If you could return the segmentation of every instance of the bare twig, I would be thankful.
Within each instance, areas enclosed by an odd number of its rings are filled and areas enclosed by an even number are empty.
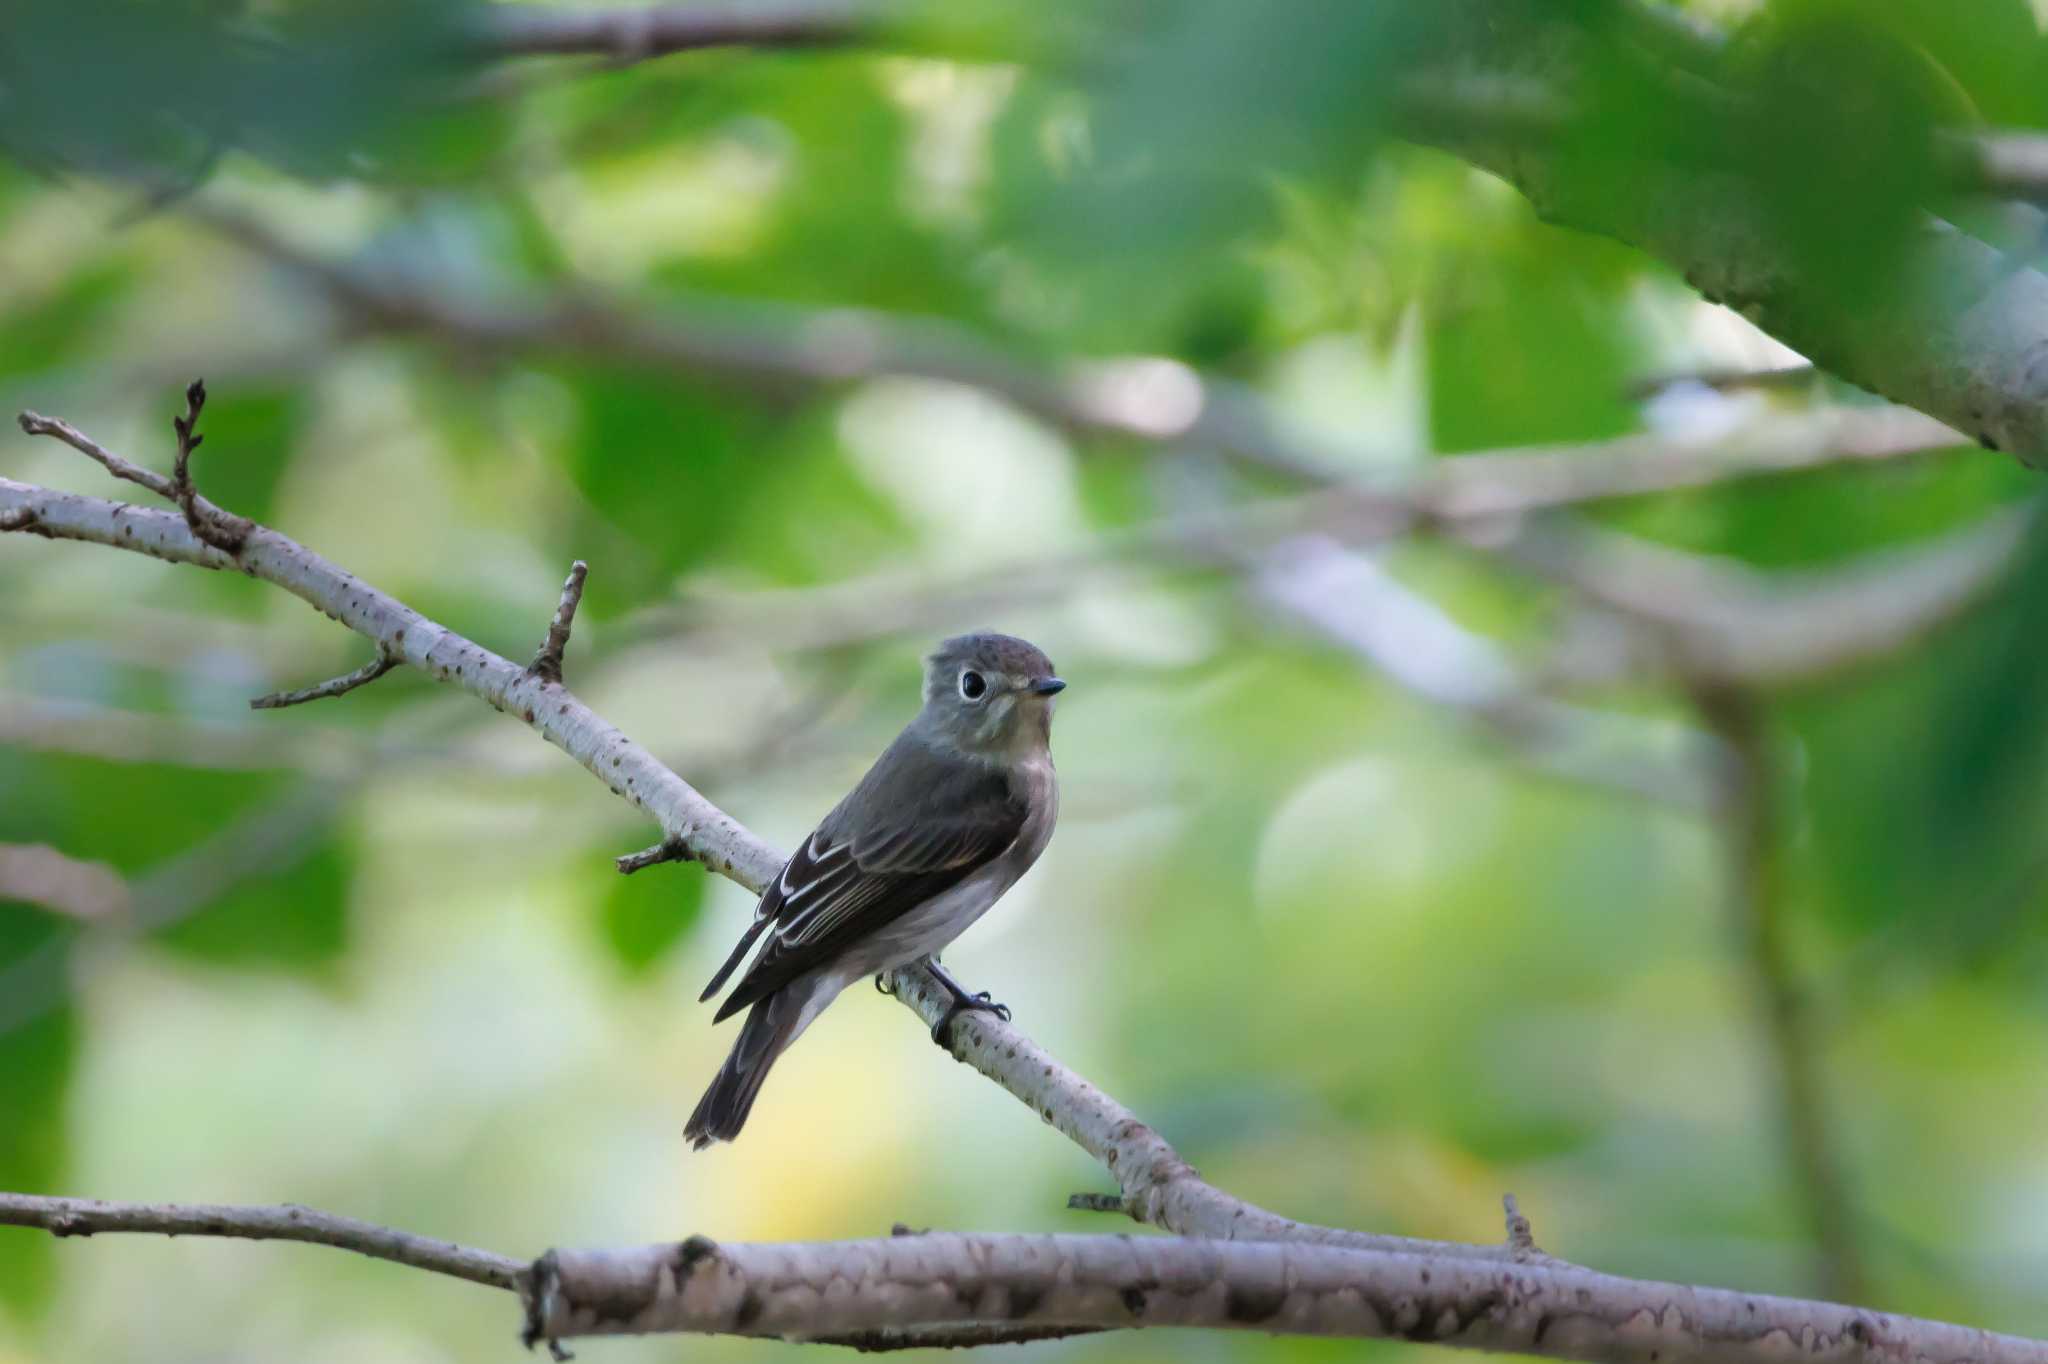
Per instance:
[[[1721,813],[1728,925],[1739,947],[1771,1061],[1774,1098],[1792,1177],[1819,1255],[1819,1283],[1823,1293],[1853,1301],[1865,1290],[1848,1182],[1828,1115],[1818,1043],[1788,943],[1780,829],[1786,826],[1780,791],[1782,778],[1764,710],[1752,695],[1733,687],[1708,683],[1695,687],[1694,700],[1702,719],[1721,737],[1728,753]]]
[[[1507,1192],[1502,1199],[1505,1221],[1507,1246],[1520,1258],[1540,1254],[1533,1237],[1532,1227],[1527,1217],[1522,1214],[1515,1195]]]
[[[36,518],[31,508],[14,508],[0,514],[0,533],[26,530],[34,526]]]
[[[205,438],[197,429],[207,396],[203,380],[195,379],[186,389],[186,411],[172,420],[177,442],[170,496],[184,514],[188,524],[198,538],[231,555],[238,554],[254,524],[246,519],[229,513],[199,497],[191,477],[190,460]]]
[[[545,681],[560,684],[563,679],[563,655],[569,640],[575,614],[580,603],[588,570],[585,561],[577,560],[573,564],[562,590],[558,606],[549,626],[542,646],[528,666],[527,672]]]
[[[619,856],[616,860],[617,870],[623,874],[631,874],[659,864],[671,862],[696,860],[692,851],[686,843],[676,839],[664,839],[662,842],[632,854]]]
[[[1096,1192],[1078,1192],[1069,1195],[1067,1206],[1069,1210],[1126,1215],[1131,1215],[1127,1200],[1120,1194],[1108,1194]]]
[[[520,1262],[498,1255],[296,1205],[254,1206],[109,1203],[95,1200],[36,1196],[0,1192],[0,1225],[39,1228],[61,1237],[116,1233],[141,1233],[295,1241],[334,1247],[497,1288],[519,1292],[527,1268]]]
[[[249,704],[252,709],[278,709],[343,695],[375,681],[402,664],[402,659],[381,651],[371,662],[353,671],[309,688],[268,694],[251,699]]]
[[[61,441],[98,462],[115,478],[136,483],[168,501],[176,502],[176,494],[172,481],[107,450],[65,421],[45,417],[32,411],[23,411],[18,416],[18,423],[24,432],[32,436],[47,436]]]

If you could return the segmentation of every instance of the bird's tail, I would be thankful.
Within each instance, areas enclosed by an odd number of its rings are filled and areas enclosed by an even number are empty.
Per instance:
[[[757,1002],[750,1009],[733,1048],[688,1121],[683,1134],[698,1151],[716,1141],[730,1141],[741,1131],[769,1070],[817,1013],[812,1001],[820,989],[816,983],[798,981]]]

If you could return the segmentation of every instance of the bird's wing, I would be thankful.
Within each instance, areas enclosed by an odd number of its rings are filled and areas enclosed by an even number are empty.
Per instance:
[[[720,1021],[841,953],[924,902],[959,884],[1012,845],[1025,823],[1029,808],[999,771],[938,772],[919,798],[895,802],[865,802],[861,809],[905,812],[904,820],[869,819],[861,830],[847,827],[844,804],[799,849],[765,891],[757,920],[713,986],[722,982],[757,932],[772,925],[769,941],[715,1017]]]

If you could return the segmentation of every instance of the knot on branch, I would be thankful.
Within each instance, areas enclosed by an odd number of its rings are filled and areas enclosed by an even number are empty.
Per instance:
[[[573,1358],[572,1354],[545,1330],[551,1302],[560,1292],[559,1258],[554,1250],[549,1250],[536,1260],[521,1277],[518,1286],[522,1298],[525,1320],[520,1338],[523,1346],[529,1351],[544,1342],[553,1360],[560,1364]]]

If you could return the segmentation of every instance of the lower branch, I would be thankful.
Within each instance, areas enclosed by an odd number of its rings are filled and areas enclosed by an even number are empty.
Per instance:
[[[1508,1262],[1340,1245],[1107,1236],[913,1234],[846,1242],[717,1244],[705,1238],[626,1249],[550,1251],[529,1267],[510,1258],[297,1206],[144,1205],[0,1194],[0,1223],[72,1236],[127,1232],[295,1241],[339,1248],[520,1294],[530,1344],[587,1335],[671,1332],[777,1337],[874,1349],[969,1345],[1044,1338],[1087,1330],[1170,1326],[1412,1341],[1614,1364],[1778,1364],[1815,1359],[1874,1364],[2048,1364],[2048,1343],[1826,1303],[1619,1278],[1544,1258],[1526,1245]]]
[[[938,1234],[843,1242],[720,1245],[703,1238],[631,1249],[551,1252],[532,1269],[530,1339],[657,1332],[726,1333],[806,1339],[907,1326],[1117,1328],[1170,1326],[1412,1341],[1616,1364],[1760,1364],[1763,1360],[1920,1361],[1924,1364],[2043,1364],[2048,1344],[1825,1303],[1622,1279],[1554,1262],[1497,1264],[1334,1246],[1095,1236]]]

